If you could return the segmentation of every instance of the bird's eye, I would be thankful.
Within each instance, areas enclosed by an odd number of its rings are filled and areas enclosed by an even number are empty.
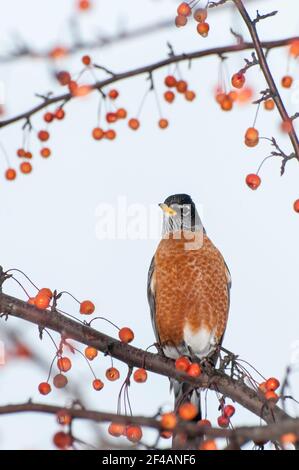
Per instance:
[[[190,213],[190,207],[186,205],[184,205],[182,211],[184,217],[188,216]]]

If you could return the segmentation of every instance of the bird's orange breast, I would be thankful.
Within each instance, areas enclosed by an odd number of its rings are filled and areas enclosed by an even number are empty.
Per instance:
[[[155,279],[156,324],[160,340],[162,345],[178,346],[184,341],[184,330],[187,324],[190,331],[195,333],[202,329],[214,332],[215,340],[220,341],[226,326],[229,304],[227,268],[221,254],[204,233],[202,247],[195,249],[186,249],[186,239],[182,235],[180,239],[170,238],[161,240],[155,255]]]

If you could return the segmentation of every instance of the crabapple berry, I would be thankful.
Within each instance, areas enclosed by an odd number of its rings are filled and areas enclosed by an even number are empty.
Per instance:
[[[270,99],[265,100],[264,103],[264,109],[270,111],[274,109],[275,105],[275,104],[274,100],[270,98]]]
[[[51,300],[53,296],[53,295],[52,291],[48,288],[41,288],[38,293],[38,295],[45,295],[49,297]]]
[[[91,361],[98,355],[98,351],[93,347],[88,346],[88,347],[85,348],[85,352],[84,353],[87,359],[89,359]]]
[[[177,421],[177,419],[175,413],[171,412],[167,413],[164,413],[161,417],[161,425],[163,429],[168,430],[172,430],[176,427]]]
[[[199,9],[196,9],[193,16],[196,22],[203,23],[207,19],[208,13],[207,9],[201,8],[197,8]]]
[[[169,102],[167,103],[172,103],[174,101],[175,97],[175,94],[171,91],[169,90],[164,93],[164,97],[165,101]]]
[[[291,55],[295,57],[298,57],[299,53],[299,40],[293,40],[290,45],[290,51],[289,49],[290,55]]]
[[[185,99],[188,101],[192,101],[194,100],[196,96],[195,92],[194,92],[190,90],[186,90],[185,93]]]
[[[99,379],[94,379],[92,383],[94,389],[98,391],[99,391],[104,387],[104,383]]]
[[[251,128],[248,128],[245,134],[245,145],[252,147],[256,146],[259,142],[259,131],[253,127],[249,127]]]
[[[273,390],[268,390],[265,394],[265,396],[266,400],[275,402],[276,403],[278,401],[279,397]]]
[[[247,187],[248,185],[250,189],[255,190],[260,186],[261,182],[261,178],[256,174],[250,174],[246,176],[246,181]]]
[[[197,26],[197,32],[203,37],[207,37],[209,32],[210,27],[208,23],[206,22],[202,22],[204,23],[199,23]]]
[[[179,80],[176,84],[176,88],[179,93],[185,93],[187,89],[188,85],[186,81],[184,80]]]
[[[57,361],[57,366],[60,371],[66,372],[70,370],[72,366],[71,360],[67,357],[59,357]]]
[[[55,118],[59,120],[60,120],[64,119],[65,115],[65,111],[61,108],[58,108],[55,112]]]
[[[105,136],[106,139],[110,140],[114,140],[116,138],[116,134],[115,130],[111,129],[110,129],[106,131],[104,136]]]
[[[187,371],[188,375],[194,377],[199,377],[201,375],[202,371],[200,365],[197,363],[192,363],[189,367]]]
[[[97,127],[92,130],[92,137],[96,140],[101,140],[104,136],[105,135],[104,131],[100,128]]]
[[[89,8],[90,10],[91,4],[90,0],[79,0],[78,5],[79,10],[84,11],[88,10]]]
[[[84,55],[81,60],[82,60],[83,65],[89,66],[91,63],[91,57],[88,55]]]
[[[119,108],[116,112],[117,118],[120,119],[125,119],[127,116],[127,111],[123,108]]]
[[[57,374],[53,379],[53,384],[57,389],[63,388],[67,385],[68,381],[67,377],[65,375],[61,374]]]
[[[125,430],[125,426],[121,424],[111,422],[108,428],[108,433],[113,436],[115,437],[119,437],[123,435]]]
[[[18,157],[25,157],[26,153],[24,149],[23,148],[19,148],[17,151],[17,153],[16,151]]]
[[[12,168],[10,168],[6,170],[5,174],[5,178],[10,181],[14,180],[16,177],[16,171]]]
[[[95,309],[95,305],[91,301],[87,300],[80,302],[80,313],[82,314],[89,315],[93,313],[94,313]]]
[[[117,121],[117,117],[116,113],[112,112],[110,112],[106,114],[106,121],[109,123],[113,123]]]
[[[225,95],[225,97],[221,100],[220,105],[222,110],[225,111],[230,111],[233,107],[233,102],[229,95]]]
[[[245,77],[244,73],[240,72],[236,73],[232,76],[231,82],[234,87],[240,89],[244,86],[246,80]]]
[[[65,86],[69,84],[71,80],[71,76],[69,72],[65,71],[60,71],[56,76],[57,79],[62,86]]]
[[[234,415],[235,411],[235,407],[232,405],[226,405],[225,407],[224,405],[223,412],[224,416],[228,417],[226,418],[230,418]]]
[[[119,96],[119,92],[115,89],[111,89],[108,94],[109,98],[114,100]]]
[[[186,25],[187,23],[187,17],[182,15],[177,15],[175,18],[175,25],[178,27],[182,27]]]
[[[140,126],[140,124],[139,120],[135,118],[131,118],[128,122],[129,127],[133,130],[137,130]]]
[[[229,418],[225,416],[221,415],[223,416],[219,416],[217,420],[219,426],[223,428],[227,428],[229,425]]]
[[[293,83],[293,78],[291,76],[287,75],[282,78],[281,83],[282,87],[287,88],[291,88],[291,87]]]
[[[299,199],[298,199],[294,202],[293,207],[295,212],[298,213],[299,213]]]
[[[54,114],[50,112],[46,112],[48,113],[45,113],[44,117],[44,121],[48,123],[52,122],[54,118]]]
[[[132,342],[134,338],[134,334],[132,330],[131,329],[127,327],[124,327],[119,330],[119,335],[118,333],[119,339],[123,342],[128,343]]]
[[[141,368],[140,368],[136,370],[133,375],[134,381],[138,383],[142,383],[146,382],[147,378],[147,373],[145,369]]]
[[[140,441],[143,435],[142,430],[139,425],[128,425],[126,429],[126,435],[129,441],[133,442],[135,443]]]
[[[38,389],[40,394],[45,395],[49,394],[51,391],[51,387],[49,383],[47,382],[43,382],[39,384]]]
[[[191,9],[188,3],[187,2],[183,2],[177,7],[177,11],[178,15],[186,16],[190,16],[191,12]]]
[[[191,366],[191,362],[189,360],[186,356],[183,356],[176,359],[175,364],[175,368],[179,371],[183,372],[187,372],[190,366]]]
[[[53,442],[54,444],[58,449],[65,450],[71,446],[73,442],[73,439],[71,435],[62,431],[60,431],[55,434],[53,438]]]
[[[51,150],[47,147],[45,147],[41,149],[40,154],[43,158],[48,158],[51,154]]]
[[[180,406],[178,411],[180,418],[187,421],[189,420],[193,420],[196,416],[198,412],[198,411],[197,407],[193,404],[189,402],[185,402],[187,403],[184,403]]]
[[[117,368],[112,367],[107,369],[105,374],[107,379],[110,381],[115,381],[119,379],[120,375],[120,374]]]
[[[176,78],[172,75],[168,75],[167,77],[166,75],[164,82],[166,86],[170,88],[175,87],[176,87],[177,83],[177,82]]]
[[[275,391],[278,387],[279,389],[280,383],[276,378],[272,377],[266,381],[265,386],[267,391]]]
[[[38,293],[35,299],[34,305],[39,309],[45,309],[49,307],[51,299],[48,295]]]
[[[30,162],[22,162],[20,165],[20,170],[23,174],[27,174],[31,173],[32,169],[32,166]]]
[[[168,127],[169,123],[167,119],[161,118],[158,123],[159,127],[162,129],[166,129]]]

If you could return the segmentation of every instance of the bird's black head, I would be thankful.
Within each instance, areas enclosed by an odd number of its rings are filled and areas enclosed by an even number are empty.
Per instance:
[[[160,204],[160,206],[163,211],[164,218],[163,219],[163,234],[183,230],[190,231],[194,231],[202,229],[202,224],[196,208],[195,204],[190,196],[186,194],[177,194],[169,196],[165,199],[164,203]]]

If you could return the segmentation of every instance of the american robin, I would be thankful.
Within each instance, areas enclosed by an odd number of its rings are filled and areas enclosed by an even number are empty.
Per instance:
[[[163,225],[162,238],[150,265],[148,279],[148,298],[150,307],[152,323],[157,341],[166,356],[175,359],[184,355],[188,356],[199,361],[208,358],[215,363],[223,339],[228,317],[231,280],[229,271],[221,254],[208,237],[191,197],[185,194],[177,194],[168,197],[160,206],[163,211]],[[173,381],[176,409],[182,401],[195,400],[199,411],[197,419],[200,418],[200,399],[199,392],[186,385]]]

